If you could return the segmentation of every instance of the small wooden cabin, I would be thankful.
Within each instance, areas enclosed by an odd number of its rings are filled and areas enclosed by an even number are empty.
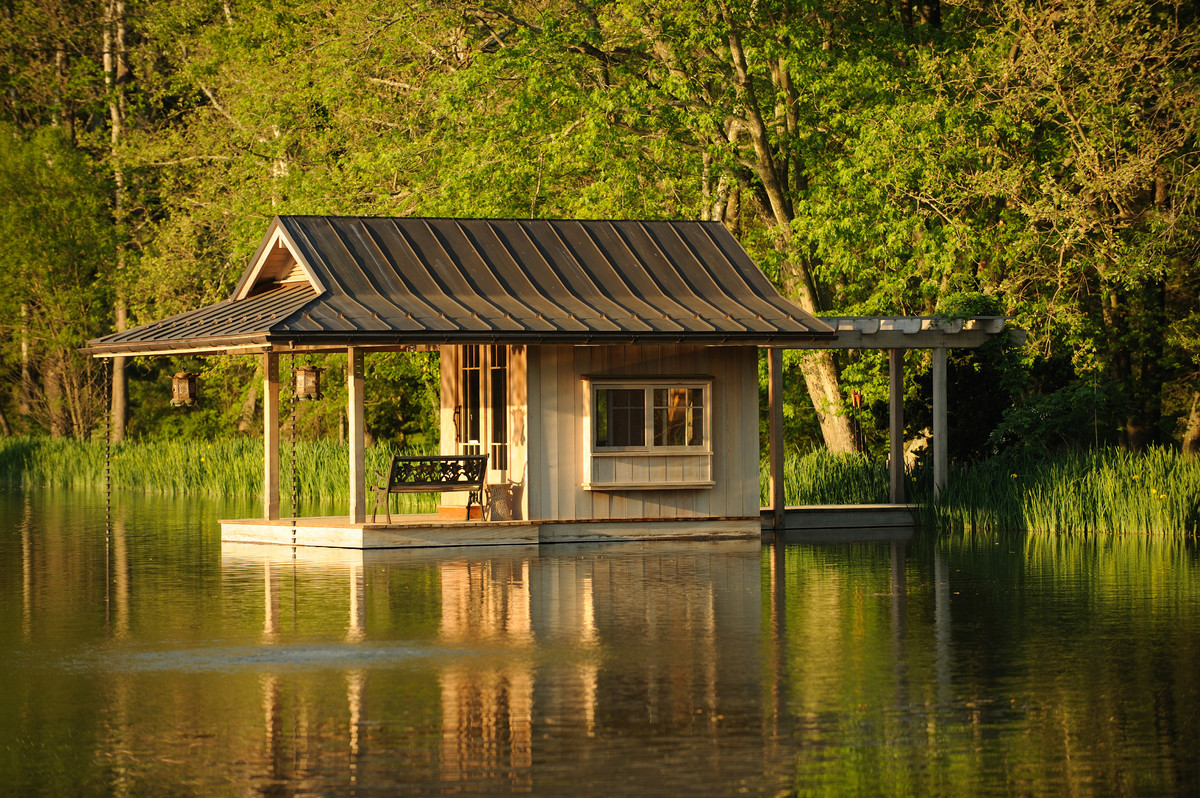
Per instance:
[[[490,515],[482,522],[521,523],[541,541],[633,536],[760,535],[758,348],[809,346],[834,339],[833,329],[780,296],[730,233],[718,223],[682,221],[503,220],[276,216],[229,300],[89,342],[94,355],[261,352],[266,374],[264,521],[278,520],[278,357],[279,353],[347,351],[350,361],[351,500],[346,525],[374,528],[366,519],[362,416],[362,358],[372,352],[421,347],[441,351],[441,450],[446,455],[487,454]],[[465,501],[446,493],[441,523],[454,518],[467,523]]]

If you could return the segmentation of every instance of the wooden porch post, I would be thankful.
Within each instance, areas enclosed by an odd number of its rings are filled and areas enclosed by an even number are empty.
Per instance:
[[[280,516],[279,449],[279,397],[280,391],[278,361],[278,354],[266,351],[263,356],[264,389],[263,393],[264,421],[264,467],[263,494],[264,518],[268,520],[277,520]]]
[[[783,417],[782,348],[771,347],[767,349],[768,359],[769,414],[769,479],[772,515],[772,526],[776,541],[781,542],[784,525],[785,505],[783,474]]]
[[[947,350],[943,346],[933,349],[932,375],[933,451],[934,475],[934,497],[939,497],[947,483],[948,422],[946,393],[947,389]]]
[[[365,523],[365,474],[364,353],[360,347],[348,347],[347,377],[348,393],[349,488],[350,492],[349,507],[349,522],[354,523]]]
[[[894,504],[901,504],[905,503],[904,488],[904,466],[903,435],[904,425],[903,402],[903,361],[904,349],[888,349],[889,365],[889,428],[890,450],[889,476],[890,478],[889,501]]]

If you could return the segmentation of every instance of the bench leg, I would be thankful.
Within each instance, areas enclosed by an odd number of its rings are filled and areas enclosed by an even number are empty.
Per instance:
[[[480,504],[481,509],[481,520],[483,520],[483,512],[485,508],[482,498],[482,490],[470,490],[468,493],[468,503],[466,509],[466,520],[470,521],[470,515],[472,502]]]
[[[376,522],[376,516],[380,493],[383,493],[384,498],[386,518],[389,525],[391,524],[390,511],[390,492],[381,491],[377,488],[373,488],[372,523]]]

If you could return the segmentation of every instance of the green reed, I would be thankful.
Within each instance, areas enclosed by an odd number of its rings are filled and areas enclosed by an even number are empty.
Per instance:
[[[261,496],[263,481],[263,441],[240,438],[197,441],[129,441],[110,447],[109,456],[112,489],[147,493],[228,496]],[[0,438],[0,485],[9,488],[27,487],[103,489],[105,484],[105,449],[104,442],[41,438]],[[293,475],[299,512],[320,508],[328,509],[349,501],[349,456],[347,444],[328,440],[296,441],[293,471],[292,443],[285,436],[280,445],[280,496],[283,515],[291,514]],[[392,454],[426,454],[422,451],[401,451],[386,443],[366,449],[367,482],[372,482],[377,471],[385,472]],[[399,497],[400,512],[432,512],[436,507],[436,497],[431,494],[406,494]]]
[[[1020,530],[1049,533],[1075,532],[1136,533],[1159,535],[1193,535],[1200,531],[1200,464],[1168,449],[1154,448],[1138,453],[1114,448],[1064,454],[1048,459],[998,458],[971,466],[950,468],[947,488],[935,501],[928,479],[919,479],[916,496],[920,505],[919,518],[925,526],[942,531]]]
[[[816,450],[803,454],[793,450],[785,453],[783,468],[785,505],[827,505],[884,503],[888,501],[889,484],[886,466],[873,461],[865,454],[838,454],[823,450]],[[769,464],[764,460],[760,465],[760,500],[763,506],[769,505]]]

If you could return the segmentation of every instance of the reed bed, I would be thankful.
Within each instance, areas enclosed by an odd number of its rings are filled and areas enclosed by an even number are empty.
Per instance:
[[[252,439],[220,439],[208,441],[128,441],[110,448],[109,459],[112,489],[171,495],[261,496],[263,475],[263,441]],[[105,447],[103,442],[34,438],[4,438],[0,440],[0,484],[10,489],[25,487],[103,489],[105,484]],[[295,477],[298,512],[305,513],[347,504],[349,492],[348,448],[346,444],[325,440],[295,442],[294,471],[291,442],[283,440],[280,454],[281,510],[286,516],[291,513],[293,473]],[[427,454],[423,451],[400,450],[386,443],[366,449],[366,471],[370,480],[376,471],[385,471],[392,454]],[[435,494],[407,494],[399,496],[400,512],[433,512],[436,508]]]
[[[947,489],[935,501],[927,479],[918,481],[919,519],[923,525],[943,532],[1012,530],[1045,533],[1133,533],[1174,536],[1200,533],[1200,464],[1168,449],[1153,448],[1137,454],[1113,448],[1063,454],[1049,459],[1021,459],[999,458],[972,466],[951,468]]]
[[[888,502],[889,482],[886,466],[871,460],[866,454],[838,454],[823,450],[815,450],[804,454],[794,451],[785,452],[784,461],[784,492],[786,505],[827,505],[884,503]],[[760,463],[760,500],[763,506],[769,505],[769,464],[765,460]]]
[[[948,488],[935,501],[927,468],[910,475],[909,488],[922,526],[940,532],[979,531],[1025,531],[1043,533],[1136,533],[1166,536],[1200,535],[1200,464],[1168,449],[1155,448],[1137,454],[1116,448],[1063,454],[1047,459],[997,458],[971,466],[951,466]],[[243,497],[262,495],[262,440],[224,439],[208,441],[130,441],[110,448],[112,488],[146,493]],[[820,449],[806,454],[788,452],[784,464],[785,501],[790,505],[823,505],[883,503],[888,500],[887,467],[861,454],[834,454]],[[0,487],[32,487],[104,489],[104,443],[42,438],[0,438]],[[348,449],[334,440],[297,441],[295,448],[296,512],[303,514],[343,507],[348,500]],[[281,509],[285,515],[292,513],[292,446],[285,438],[281,447]],[[391,454],[427,454],[380,444],[366,449],[367,477],[384,470]],[[433,494],[400,495],[400,512],[433,512],[437,503]],[[760,465],[760,492],[763,505],[769,500],[766,462]]]

